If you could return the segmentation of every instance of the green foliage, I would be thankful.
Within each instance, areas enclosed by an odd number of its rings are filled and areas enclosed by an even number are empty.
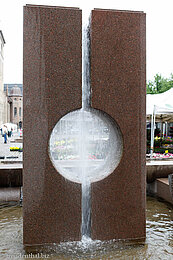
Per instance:
[[[168,90],[173,87],[173,75],[172,73],[169,79],[162,77],[161,74],[156,74],[154,77],[154,81],[148,81],[147,86],[147,94],[153,94],[162,93]]]

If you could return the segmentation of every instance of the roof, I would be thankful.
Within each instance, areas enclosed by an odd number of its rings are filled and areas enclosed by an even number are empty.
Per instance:
[[[163,93],[157,94],[147,94],[147,118],[149,119],[151,116],[154,110],[155,110],[156,118],[156,120],[161,121],[159,120],[169,121],[173,122],[173,88],[172,88],[167,91]]]
[[[12,89],[13,88],[16,86],[17,86],[21,89],[21,93],[23,93],[23,84],[19,84],[17,83],[11,84],[12,83],[8,84],[4,84],[4,91],[6,91],[8,86],[8,88],[8,92],[9,96]]]
[[[17,86],[14,86],[11,90],[9,94],[10,98],[12,96],[22,96],[22,93],[20,88],[16,85]]]

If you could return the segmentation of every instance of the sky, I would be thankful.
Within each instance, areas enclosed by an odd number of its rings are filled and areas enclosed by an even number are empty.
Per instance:
[[[0,30],[2,30],[6,43],[4,49],[4,84],[17,83],[23,83],[23,7],[27,4],[47,5],[73,7],[78,7],[84,10],[89,9],[97,8],[114,9],[125,10],[144,11],[146,14],[146,28],[147,30],[146,35],[147,51],[146,55],[147,61],[147,80],[153,80],[156,73],[160,73],[164,77],[168,78],[173,71],[173,22],[172,18],[173,4],[173,0],[105,0],[107,1],[93,0],[82,1],[76,0],[30,0],[0,0]]]

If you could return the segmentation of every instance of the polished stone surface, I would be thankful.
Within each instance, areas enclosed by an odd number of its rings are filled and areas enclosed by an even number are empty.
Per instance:
[[[145,97],[146,93],[145,70],[145,14],[142,12],[121,11],[96,9],[92,11],[91,26],[91,74],[92,96],[92,107],[103,111],[109,114],[117,123],[121,130],[123,138],[123,155],[119,165],[112,174],[102,181],[92,184],[92,238],[101,240],[118,239],[133,239],[145,237],[145,181],[146,173],[145,150]]]
[[[81,61],[82,63],[81,41],[82,37],[81,32],[81,10],[73,8],[65,8],[27,5],[24,9],[24,86],[23,88],[24,100],[24,192],[23,205],[24,211],[23,215],[24,219],[24,244],[33,244],[58,243],[61,241],[71,241],[80,239],[81,212],[81,188],[79,184],[72,183],[64,179],[61,175],[57,173],[50,160],[48,150],[48,143],[50,136],[52,130],[59,119],[70,111],[80,108],[82,103],[81,88]]]

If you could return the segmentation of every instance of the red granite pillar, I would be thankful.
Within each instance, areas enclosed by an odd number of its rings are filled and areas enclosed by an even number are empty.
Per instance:
[[[146,93],[145,72],[145,14],[142,12],[138,12],[107,10],[101,10],[97,9],[92,11],[91,28],[91,74],[92,96],[92,107],[103,111],[107,113],[116,121],[120,128],[123,136],[123,155],[119,165],[113,173],[103,180],[92,184],[92,238],[101,240],[118,239],[136,239],[145,237],[145,145],[146,141],[145,134],[145,126],[146,122],[145,109],[145,97]]]
[[[24,219],[23,226],[24,245],[32,245],[48,243],[57,243],[64,241],[80,240],[81,210],[81,189],[80,185],[66,180],[56,171],[51,162],[49,157],[48,144],[51,132],[58,120],[70,111],[80,108],[82,103],[81,88],[81,38],[81,10],[74,8],[70,8],[27,5],[24,9],[24,111],[24,186],[23,215]]]
[[[49,157],[48,144],[51,132],[58,120],[67,113],[81,107],[81,13],[80,9],[36,6],[27,5],[24,9],[24,201],[23,205],[24,217],[24,244],[29,245],[58,243],[64,241],[80,240],[81,212],[81,186],[64,179],[54,168]],[[91,31],[92,31],[91,54],[92,107],[106,112],[117,122],[122,132],[124,145],[122,159],[117,169],[110,175],[102,181],[92,184],[92,238],[104,240],[109,239],[132,239],[145,237],[145,14],[138,12],[126,12],[102,10],[94,10],[92,14]]]

